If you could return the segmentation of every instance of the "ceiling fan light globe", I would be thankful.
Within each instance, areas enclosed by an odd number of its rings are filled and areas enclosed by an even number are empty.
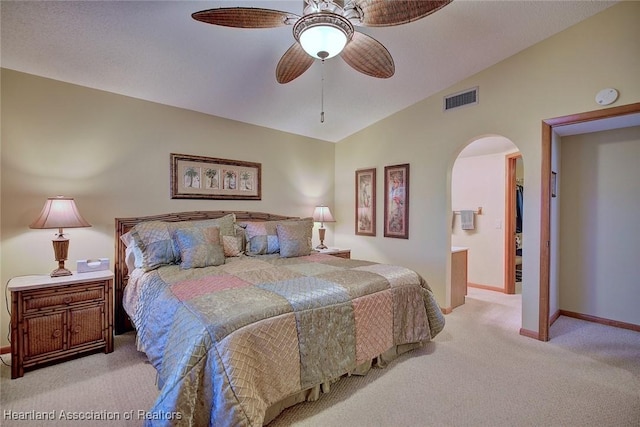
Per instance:
[[[331,58],[339,54],[344,48],[347,42],[347,37],[341,29],[331,26],[320,25],[311,27],[302,32],[300,36],[300,42],[304,50],[311,56],[320,59],[326,59]]]
[[[354,32],[354,28],[350,21],[342,16],[335,13],[323,11],[309,14],[302,17],[294,24],[293,31],[294,37],[300,44],[305,52],[313,58],[322,59],[327,59],[335,56],[342,52],[346,45],[353,36]]]

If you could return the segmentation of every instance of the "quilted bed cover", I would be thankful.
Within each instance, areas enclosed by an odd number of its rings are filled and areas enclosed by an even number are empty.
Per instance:
[[[125,291],[124,305],[137,331],[138,348],[145,352],[158,373],[159,396],[149,414],[148,425],[233,426],[262,426],[267,408],[299,392],[340,377],[397,345],[428,341],[444,328],[444,318],[427,283],[414,271],[402,267],[314,254],[305,257],[281,258],[277,255],[231,258],[222,266],[182,270],[177,265],[165,266],[147,273],[134,270]]]

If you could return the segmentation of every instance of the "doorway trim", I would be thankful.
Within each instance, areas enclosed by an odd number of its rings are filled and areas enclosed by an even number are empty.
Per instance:
[[[505,250],[504,259],[504,293],[509,294],[515,294],[515,237],[515,209],[516,199],[515,195],[516,189],[516,161],[523,156],[520,152],[505,154],[505,195],[504,246]]]
[[[540,243],[540,277],[539,320],[538,341],[549,341],[550,315],[550,275],[551,235],[550,231],[551,215],[551,189],[552,137],[556,127],[606,119],[640,113],[640,103],[626,105],[564,116],[542,120],[541,193]]]

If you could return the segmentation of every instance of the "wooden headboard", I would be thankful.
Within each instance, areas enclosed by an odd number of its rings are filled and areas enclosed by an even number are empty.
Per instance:
[[[120,334],[132,330],[132,326],[124,309],[122,301],[124,290],[127,284],[128,276],[128,271],[126,265],[125,246],[120,237],[126,233],[139,223],[149,221],[160,221],[173,222],[202,220],[219,218],[234,212],[237,221],[269,221],[289,219],[297,219],[300,217],[285,216],[281,215],[257,212],[235,211],[192,211],[186,212],[162,214],[150,216],[123,218],[115,218],[115,261],[114,265],[115,281],[115,333]]]

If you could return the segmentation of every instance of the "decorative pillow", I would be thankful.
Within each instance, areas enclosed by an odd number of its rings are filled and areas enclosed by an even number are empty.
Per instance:
[[[279,221],[245,222],[240,225],[245,225],[246,249],[247,254],[251,255],[266,254],[271,254],[280,252],[280,243],[278,238],[277,225],[282,224],[305,222],[310,223],[313,227],[313,222],[312,218],[305,218],[303,219],[285,220]]]
[[[225,255],[225,257],[235,257],[239,256],[244,253],[244,228],[240,227],[240,226],[236,224],[234,225],[235,231],[235,236],[221,236],[222,241]]]
[[[280,249],[280,256],[285,258],[290,257],[305,256],[310,254],[312,250],[312,235],[313,223],[310,219],[309,221],[303,220],[304,221],[278,223],[276,226]]]
[[[147,271],[153,270],[163,265],[178,263],[179,257],[179,252],[175,251],[167,223],[160,221],[150,221],[137,224],[130,232],[134,242],[141,252],[142,256],[142,262],[140,267]]]
[[[245,222],[246,247],[246,251],[249,255],[268,254],[277,253],[280,249],[276,230],[277,221],[263,221],[259,222]]]
[[[240,225],[236,223],[234,226],[236,235],[241,253],[245,253],[246,249],[246,234],[244,226]]]
[[[231,213],[219,218],[203,220],[189,221],[184,221],[169,223],[169,232],[174,242],[174,251],[179,257],[180,250],[174,237],[176,229],[179,229],[195,227],[199,228],[218,227],[220,231],[221,236],[236,236],[234,225],[235,225],[235,213]],[[233,256],[232,254],[227,256]]]
[[[175,238],[180,250],[181,261],[180,266],[182,269],[186,269],[219,265],[224,264],[225,259],[224,252],[220,237],[220,229],[217,227],[209,227],[205,228],[197,227],[191,227],[189,228],[181,228],[175,230]]]

